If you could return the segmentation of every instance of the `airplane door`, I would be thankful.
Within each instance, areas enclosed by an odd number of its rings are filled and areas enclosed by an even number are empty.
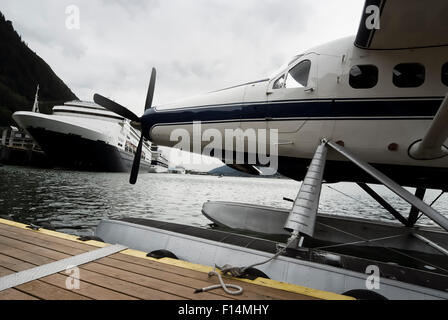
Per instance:
[[[243,100],[244,102],[241,112],[241,127],[243,130],[250,129],[267,129],[266,123],[266,119],[268,111],[267,98],[266,92],[268,84],[268,80],[255,83],[246,86]]]
[[[252,146],[252,152],[255,146],[258,148],[260,138],[264,140],[263,136],[267,136],[267,130],[268,128],[266,120],[268,110],[267,97],[266,92],[269,82],[268,80],[249,84],[245,87],[243,103],[241,111],[241,123],[240,125],[244,136],[241,137],[241,143],[243,143],[245,147],[245,152],[252,153],[250,149]]]
[[[311,100],[317,98],[317,67],[318,55],[314,54],[308,54],[301,57],[294,62],[290,64],[283,74],[277,75],[269,84],[267,90],[267,95],[269,106],[268,125],[268,129],[277,129],[280,133],[296,133],[304,124],[306,120],[287,120],[290,118],[300,118],[299,109],[306,100]]]

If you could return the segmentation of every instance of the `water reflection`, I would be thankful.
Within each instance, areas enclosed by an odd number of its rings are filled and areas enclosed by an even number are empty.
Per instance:
[[[294,198],[300,187],[300,183],[288,180],[243,178],[156,174],[142,174],[137,185],[133,186],[128,184],[128,174],[102,173],[91,173],[36,169],[16,167],[1,167],[0,172],[0,216],[20,222],[51,226],[60,231],[80,235],[90,235],[100,220],[127,217],[136,217],[163,220],[198,226],[206,226],[209,222],[201,213],[202,204],[207,201],[230,201],[257,204],[276,207],[289,208],[292,204],[283,201],[283,197]],[[324,186],[322,193],[321,211],[325,213],[384,220],[391,220],[389,213],[379,207],[377,203],[356,186],[351,184],[335,184],[329,188]],[[409,206],[382,187],[373,187],[400,211],[407,214]],[[446,201],[444,196],[434,207],[442,212],[446,213]],[[426,201],[430,202],[438,195],[438,191],[428,191]],[[424,217],[420,222],[424,224],[432,224]]]

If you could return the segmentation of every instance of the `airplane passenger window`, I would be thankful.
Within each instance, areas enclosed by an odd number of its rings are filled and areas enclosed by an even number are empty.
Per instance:
[[[373,65],[359,65],[351,67],[350,74],[349,82],[351,87],[357,89],[367,89],[372,88],[376,86],[378,82],[378,76],[379,72],[377,67]]]
[[[445,63],[442,68],[442,81],[444,85],[448,86],[448,63]]]
[[[309,76],[311,68],[311,61],[307,60],[301,62],[291,69],[288,74],[285,87],[288,89],[295,88],[300,88],[307,87],[308,83]]]
[[[402,88],[406,88],[419,87],[424,83],[425,79],[425,68],[422,64],[416,63],[403,63],[405,64],[400,64],[395,67],[393,71],[393,83],[398,87]]]

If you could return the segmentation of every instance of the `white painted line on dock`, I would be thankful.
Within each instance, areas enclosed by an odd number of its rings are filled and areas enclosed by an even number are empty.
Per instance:
[[[119,245],[112,245],[106,247],[88,252],[68,258],[48,264],[40,266],[27,270],[16,273],[0,278],[0,292],[4,290],[16,287],[20,285],[46,277],[60,272],[65,271],[69,268],[75,267],[118,253],[129,248],[125,246]]]

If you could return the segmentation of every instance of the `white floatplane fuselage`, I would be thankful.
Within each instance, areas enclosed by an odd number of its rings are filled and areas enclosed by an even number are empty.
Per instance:
[[[262,161],[254,164],[252,154],[271,156],[274,148],[278,172],[290,178],[303,181],[291,210],[285,213],[275,232],[291,235],[286,244],[267,244],[274,256],[266,257],[257,243],[252,258],[246,249],[259,239],[235,242],[235,234],[222,234],[219,241],[208,242],[207,237],[218,239],[213,230],[194,229],[179,225],[163,225],[156,221],[133,219],[104,223],[97,229],[98,235],[110,242],[129,241],[125,245],[145,251],[168,250],[167,255],[174,256],[195,245],[205,250],[189,250],[193,255],[183,259],[209,265],[258,266],[280,281],[305,283],[310,287],[344,293],[351,296],[362,292],[371,298],[446,298],[446,233],[435,242],[433,236],[441,230],[431,230],[425,238],[420,227],[416,227],[420,212],[448,231],[448,219],[422,200],[427,187],[447,191],[448,149],[445,145],[448,138],[448,33],[446,1],[438,0],[421,1],[415,0],[367,0],[357,36],[345,38],[309,50],[291,60],[275,74],[267,79],[208,93],[167,105],[152,106],[157,73],[153,68],[146,99],[144,116],[140,117],[125,107],[96,93],[95,102],[131,121],[134,125],[142,128],[141,146],[145,138],[157,144],[216,157],[240,171],[257,174]],[[335,225],[317,220],[322,182],[355,182],[407,228],[396,225],[384,226],[364,220],[356,221],[360,234],[355,236],[354,224],[345,217],[335,218]],[[216,223],[244,232],[273,234],[265,228],[271,218],[278,219],[278,213],[266,214],[270,209],[231,204],[209,205],[205,213]],[[372,182],[382,184],[412,206],[407,218],[366,184]],[[372,266],[376,266],[381,284],[381,297],[364,281]],[[168,245],[142,248],[142,239],[169,238]],[[139,147],[129,183],[135,184],[138,178]],[[275,132],[278,136],[244,134],[254,130]],[[244,154],[243,162],[234,164],[235,152]],[[417,187],[415,196],[401,186]],[[240,274],[249,267],[230,268]],[[393,247],[401,236],[402,248]],[[372,238],[367,237],[367,226],[371,226]],[[386,230],[389,243],[385,243],[382,231]],[[409,247],[411,240],[417,244],[413,250]],[[322,225],[329,228],[319,235]],[[283,259],[294,264],[281,265]],[[393,237],[389,231],[393,229],[398,231]],[[228,131],[240,132],[232,137]],[[234,149],[237,142],[242,149]],[[370,24],[372,16],[377,23]],[[259,261],[263,255],[267,260]]]
[[[425,238],[420,227],[416,227],[420,212],[448,231],[448,219],[422,200],[427,187],[447,191],[448,149],[445,145],[448,138],[448,26],[446,22],[448,7],[443,0],[367,0],[365,5],[358,34],[311,49],[295,57],[270,78],[201,95],[175,103],[152,107],[157,73],[153,68],[146,98],[145,114],[141,118],[125,107],[96,93],[95,102],[131,121],[134,125],[142,128],[141,146],[145,138],[157,144],[217,157],[238,170],[255,174],[259,172],[251,154],[272,156],[272,146],[276,152],[278,172],[290,178],[303,181],[292,208],[277,225],[277,232],[291,235],[286,244],[267,244],[273,256],[265,256],[259,244],[254,245],[253,257],[246,249],[260,239],[251,238],[237,243],[235,234],[222,234],[219,241],[208,242],[209,238],[218,239],[213,230],[204,230],[140,219],[125,219],[121,221],[102,223],[97,230],[99,236],[110,242],[129,241],[125,245],[145,251],[168,250],[167,255],[174,256],[196,245],[204,250],[189,250],[193,255],[183,259],[209,265],[258,266],[280,281],[289,282],[297,281],[308,286],[354,296],[361,293],[373,298],[423,299],[446,298],[446,233],[437,242],[433,236],[441,230],[431,230]],[[356,221],[360,234],[356,236],[353,222],[344,217],[334,218],[335,225],[317,220],[322,182],[355,182],[407,228],[396,225],[384,226],[364,220]],[[208,203],[206,213],[216,223],[244,232],[273,233],[265,229],[271,218],[278,219],[278,213],[266,214],[269,209],[244,205]],[[407,218],[366,184],[372,182],[382,184],[412,206]],[[377,267],[377,278],[381,280],[381,298],[366,282],[365,273],[370,274],[372,265]],[[162,242],[169,245],[143,248],[141,239],[168,238]],[[129,183],[135,184],[138,178],[139,147]],[[276,132],[277,136],[244,134],[250,130]],[[235,152],[244,154],[243,163],[234,163]],[[417,187],[415,196],[401,186]],[[249,267],[230,268],[240,274]],[[386,230],[389,243],[385,243],[382,231]],[[367,226],[371,226],[372,238],[368,238]],[[401,236],[402,248],[394,247]],[[329,228],[319,235],[322,225]],[[413,250],[409,246],[411,241],[417,243]],[[393,229],[398,231],[393,237],[389,231]],[[229,138],[228,131],[238,132]],[[292,264],[281,266],[282,260]],[[243,150],[233,147],[238,143]],[[263,255],[267,260],[259,261]]]
[[[354,37],[347,37],[310,50],[295,58],[272,77],[268,79],[205,94],[148,110],[142,119],[143,128],[151,128],[145,134],[155,143],[171,147],[179,142],[170,140],[171,133],[178,128],[187,129],[193,136],[193,122],[200,121],[202,130],[213,129],[221,131],[224,138],[224,129],[277,129],[279,136],[278,148],[279,162],[279,172],[293,179],[301,180],[320,140],[324,138],[339,142],[362,158],[373,164],[402,185],[445,189],[448,157],[426,160],[414,159],[408,149],[424,137],[448,90],[448,46],[399,50],[366,50],[354,46]],[[326,181],[370,181],[340,155],[332,152],[328,156]],[[202,147],[206,147],[209,142],[203,140]]]

